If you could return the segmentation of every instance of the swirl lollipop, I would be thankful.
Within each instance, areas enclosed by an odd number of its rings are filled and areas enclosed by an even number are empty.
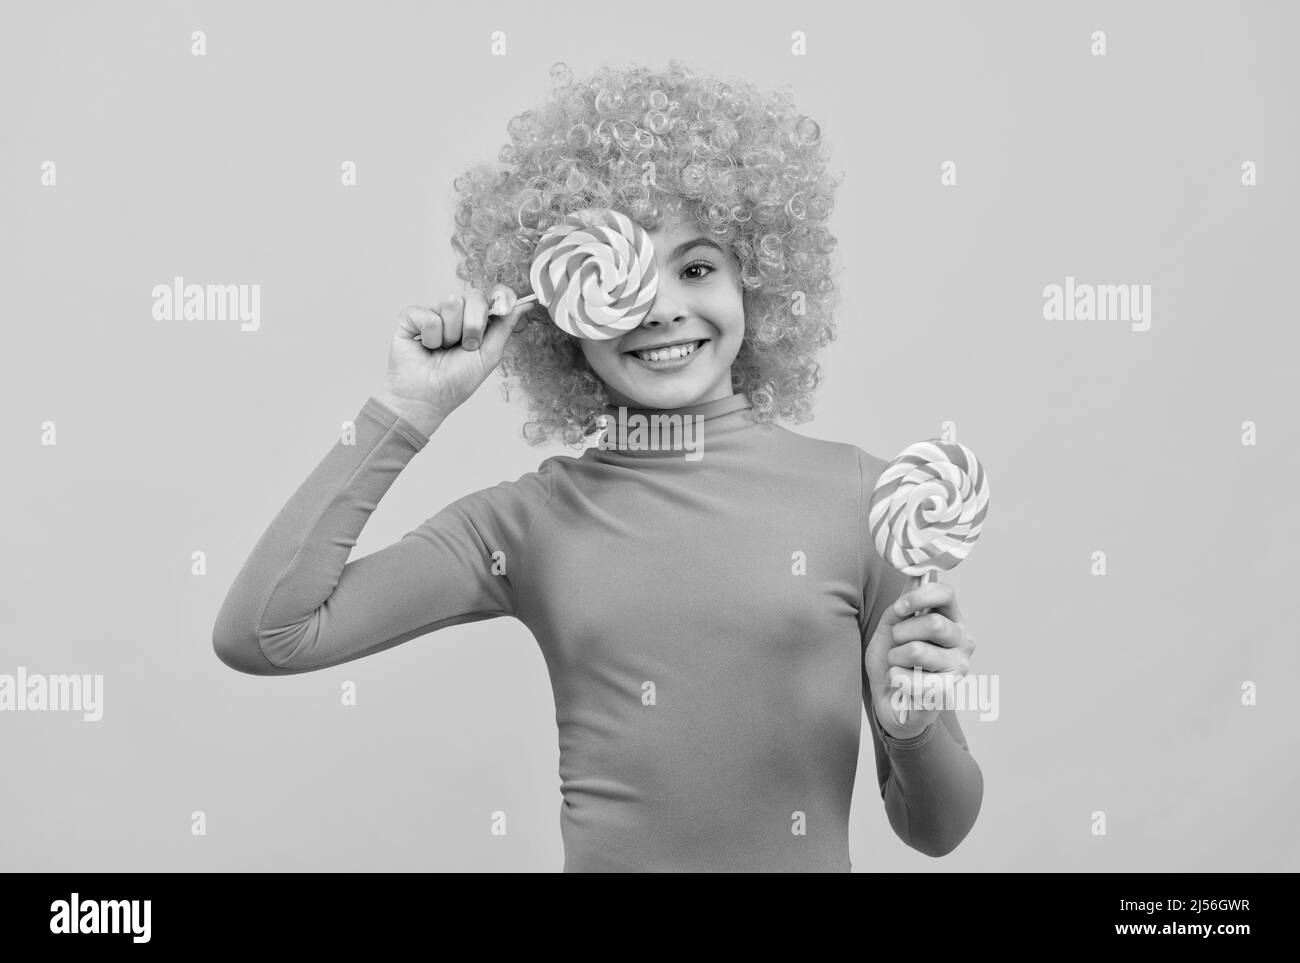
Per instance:
[[[547,309],[556,325],[571,335],[594,340],[610,340],[639,325],[649,311],[657,294],[658,278],[653,245],[646,231],[621,212],[603,209],[589,209],[571,214],[544,234],[534,253],[529,277],[535,294],[516,300],[505,290],[493,302],[493,314],[506,314],[519,304],[535,299]]]
[[[981,533],[989,502],[989,486],[986,472],[970,449],[961,444],[934,439],[909,445],[881,473],[869,502],[868,523],[878,552],[898,571],[921,579],[921,586],[935,580],[940,571],[950,570],[967,556]],[[905,721],[906,709],[900,711],[900,721]]]

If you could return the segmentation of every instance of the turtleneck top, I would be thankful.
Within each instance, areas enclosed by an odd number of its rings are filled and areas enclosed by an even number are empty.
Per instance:
[[[230,668],[261,675],[304,673],[343,663],[458,624],[508,615],[528,626],[544,657],[553,690],[558,736],[564,871],[849,871],[849,811],[864,708],[873,742],[878,785],[890,825],[904,843],[928,855],[945,855],[969,833],[982,802],[983,779],[952,709],[916,737],[900,740],[883,732],[873,710],[862,656],[880,618],[909,583],[876,552],[868,529],[867,502],[885,462],[853,445],[813,439],[777,425],[757,422],[744,394],[668,411],[609,406],[603,438],[580,454],[550,456],[533,472],[456,499],[395,543],[349,562],[358,534],[394,479],[431,438],[372,396],[358,412],[354,444],[337,442],[273,520],[235,579],[214,624],[214,650]]]

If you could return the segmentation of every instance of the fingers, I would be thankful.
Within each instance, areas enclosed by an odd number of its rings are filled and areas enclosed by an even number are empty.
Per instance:
[[[891,627],[891,638],[895,645],[916,640],[925,641],[948,648],[965,648],[969,636],[963,623],[955,623],[937,612],[931,613],[910,618]]]
[[[892,626],[898,624],[911,617],[914,613],[927,609],[939,613],[955,624],[963,621],[953,585],[936,581],[921,585],[919,578],[913,578],[908,587],[894,604],[881,615],[880,626]]]
[[[891,648],[886,657],[889,666],[903,669],[918,668],[928,672],[951,672],[964,675],[969,669],[969,654],[961,648],[947,648],[918,640],[902,643]]]
[[[490,326],[496,328],[506,327],[505,334],[521,331],[526,324],[524,316],[532,303],[520,305],[514,291],[505,285],[499,284],[493,287],[487,300],[475,290],[466,295],[464,320],[462,330],[462,346],[468,350],[476,350],[486,342],[486,333]]]
[[[491,289],[489,310],[492,315],[497,316],[508,314],[514,307],[518,299],[514,291],[508,285],[498,284]]]
[[[489,311],[492,316],[501,317],[512,315],[518,317],[513,326],[513,332],[519,332],[525,327],[526,323],[525,317],[526,311],[518,310],[518,297],[511,287],[503,284],[497,284],[491,289]],[[524,307],[531,307],[530,303]]]
[[[913,668],[891,667],[888,671],[887,688],[890,693],[890,705],[897,711],[901,721],[906,722],[906,709],[929,710],[953,709],[961,707],[954,689],[960,683],[964,673],[946,672],[931,672]]]
[[[435,310],[422,306],[412,305],[404,308],[399,312],[399,328],[407,337],[420,342],[425,348],[440,348],[442,341],[442,320]]]
[[[516,296],[506,285],[497,285],[492,289],[492,304],[478,291],[473,288],[464,294],[448,298],[441,307],[440,313],[443,321],[443,347],[450,347],[458,344],[466,350],[478,350],[483,346],[490,323],[494,323],[497,317],[508,317],[523,313],[515,306]],[[522,318],[516,318],[514,330],[522,328]],[[505,309],[503,314],[493,310],[499,307]]]
[[[458,346],[469,351],[481,350],[492,340],[494,348],[503,351],[505,342],[511,333],[522,330],[525,325],[525,315],[533,305],[530,301],[519,305],[513,292],[503,284],[493,289],[493,300],[490,305],[481,293],[472,289],[462,295],[449,296],[432,308],[414,305],[404,308],[399,314],[399,326],[402,332],[431,350],[446,349]],[[499,314],[491,309],[508,304],[508,309]],[[501,329],[500,336],[494,339],[492,333]],[[504,298],[498,291],[510,292]]]
[[[461,346],[467,350],[477,350],[482,343],[485,329],[488,323],[487,304],[483,296],[476,290],[471,290],[462,299],[463,311],[461,333]]]
[[[412,312],[424,310],[415,306],[407,306],[398,313],[399,331],[405,336],[412,339],[418,339],[421,332],[421,324],[412,317]]]
[[[936,611],[927,614],[913,617],[891,627],[890,634],[892,644],[885,657],[890,666],[915,667],[934,672],[967,671],[975,646],[974,639],[962,623],[955,623]]]
[[[503,356],[506,344],[513,333],[520,331],[526,324],[525,315],[535,305],[530,302],[514,304],[505,315],[492,315],[481,349],[487,353],[489,361],[496,363]]]
[[[461,341],[463,334],[463,322],[466,315],[466,298],[461,295],[453,295],[441,302],[438,307],[443,326],[441,344],[437,347],[450,347]]]
[[[911,594],[920,584],[920,578],[912,577],[909,581],[907,587],[900,595],[897,600],[884,611],[878,623],[878,630],[894,626],[904,619],[908,618],[915,610],[911,605]]]

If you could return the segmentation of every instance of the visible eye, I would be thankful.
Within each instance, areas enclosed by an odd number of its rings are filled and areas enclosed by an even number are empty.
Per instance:
[[[711,273],[717,269],[715,267],[706,261],[695,261],[683,268],[683,274],[696,268],[704,268]],[[699,277],[693,277],[692,279],[702,279]]]

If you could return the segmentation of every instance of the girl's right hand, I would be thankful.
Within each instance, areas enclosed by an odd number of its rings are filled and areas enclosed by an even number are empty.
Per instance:
[[[510,335],[524,327],[524,316],[533,302],[517,305],[515,293],[503,284],[493,287],[491,296],[504,295],[504,304],[512,306],[505,315],[488,315],[488,303],[476,289],[444,301],[432,308],[411,305],[399,312],[399,324],[391,342],[386,387],[379,398],[407,416],[435,426],[474,393],[501,360]]]

